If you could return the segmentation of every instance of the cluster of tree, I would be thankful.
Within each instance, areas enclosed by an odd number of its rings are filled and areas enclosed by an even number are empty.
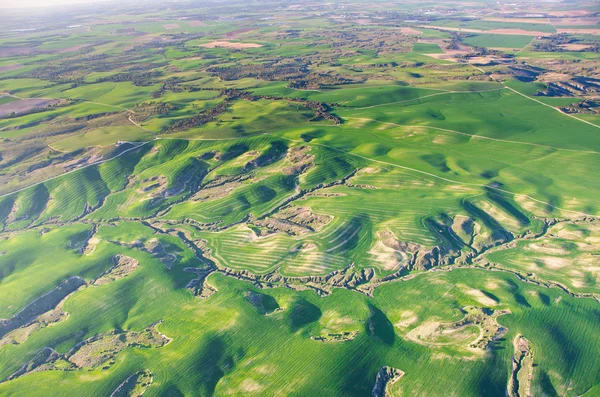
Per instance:
[[[92,72],[107,72],[120,71],[115,75],[106,77],[97,81],[135,81],[142,85],[147,83],[144,80],[148,75],[152,70],[168,65],[168,62],[160,62],[152,63],[147,61],[147,56],[138,54],[122,55],[112,57],[105,54],[80,54],[70,57],[65,57],[51,63],[44,63],[43,65],[23,74],[22,78],[33,78],[45,80],[57,83],[63,83],[72,84],[73,87],[84,84],[84,80],[85,76]]]
[[[145,102],[138,104],[134,107],[132,112],[131,117],[135,122],[140,123],[146,120],[150,117],[154,115],[166,115],[172,110],[176,109],[175,105],[163,102],[159,102],[151,101],[149,102]]]
[[[289,81],[289,88],[302,89],[316,89],[328,86],[363,82],[365,78],[357,77],[351,77],[340,75],[334,72],[311,72],[305,64],[298,64],[297,62],[284,64],[273,62],[269,63],[225,67],[217,66],[208,67],[208,71],[222,80],[228,81],[233,80],[238,80],[244,78],[253,78],[270,81]]]
[[[562,32],[561,34],[553,35],[535,43],[534,46],[535,51],[544,52],[600,52],[600,45],[594,42],[588,43],[579,39],[569,36]],[[570,49],[561,46],[568,45],[569,44],[581,44],[585,45],[589,44],[589,47],[577,50]]]
[[[404,34],[399,30],[383,30],[375,28],[362,28],[358,29],[349,27],[340,29],[324,29],[320,30],[303,32],[302,37],[305,40],[310,41],[310,46],[316,47],[323,46],[329,46],[334,49],[350,49],[354,52],[359,51],[371,51],[387,53],[409,52],[415,39]],[[278,36],[285,39],[294,37],[298,34],[293,31],[289,34],[283,33]],[[323,56],[323,54],[316,51],[315,54],[310,54],[311,58]]]
[[[198,87],[187,85],[181,84],[177,81],[173,81],[170,79],[162,84],[160,88],[155,91],[151,93],[152,97],[156,99],[163,96],[166,91],[176,92],[174,93],[187,91],[188,92],[194,92],[202,90]]]
[[[335,125],[341,124],[342,120],[336,115],[331,112],[331,107],[327,103],[315,101],[310,101],[305,99],[273,96],[255,95],[246,91],[232,89],[224,90],[224,95],[226,95],[228,100],[238,99],[255,100],[259,99],[274,100],[284,100],[290,102],[297,103],[307,108],[312,109],[315,113],[314,117],[310,121],[326,120],[333,121]]]
[[[77,78],[76,76],[80,77],[81,70],[78,64],[71,65],[64,64],[57,65],[49,64],[37,68],[29,72],[23,73],[20,77],[45,80],[57,83],[74,83]]]
[[[302,78],[309,73],[308,67],[303,64],[299,65],[295,64],[286,64],[280,63],[276,62],[267,62],[259,64],[252,64],[226,67],[216,66],[209,67],[207,71],[218,77],[222,80],[227,81],[238,80],[244,78],[253,78],[270,81],[288,81]]]
[[[315,111],[315,115],[310,121],[328,120],[334,122],[335,125],[340,125],[342,121],[340,117],[331,112],[332,110],[328,104],[322,102],[310,101],[300,101],[303,105]]]
[[[462,43],[463,37],[460,33],[456,32],[450,32],[450,41],[448,45],[448,49],[453,50],[459,50],[460,48],[460,44]]]
[[[96,83],[97,82],[132,82],[136,86],[150,86],[155,84],[154,79],[161,76],[163,72],[152,70],[154,71],[136,72],[123,72],[111,75],[97,79]]]
[[[224,97],[224,101],[212,108],[200,112],[196,115],[185,119],[179,120],[169,126],[166,132],[171,133],[198,127],[216,119],[217,117],[225,112],[232,101],[241,99],[251,101],[260,99],[273,100],[285,100],[291,102],[298,103],[307,108],[312,109],[315,113],[314,117],[309,121],[326,120],[333,121],[335,125],[341,124],[342,120],[336,115],[331,112],[331,107],[326,103],[297,98],[291,98],[271,96],[265,96],[255,95],[250,92],[246,91],[228,88],[220,90],[220,96]],[[163,108],[168,112],[169,108]]]
[[[299,79],[291,80],[288,85],[290,88],[299,89],[318,89],[327,86],[358,83],[366,81],[363,77],[348,77],[332,72],[317,73],[311,72],[304,77]]]
[[[166,131],[168,133],[172,133],[186,130],[198,127],[207,123],[213,120],[218,116],[226,111],[228,106],[228,102],[224,101],[214,107],[200,112],[196,115],[191,117],[180,120],[178,120],[169,126]]]
[[[249,92],[228,88],[226,89],[220,89],[219,96],[224,97],[224,101],[212,108],[201,111],[197,115],[177,121],[167,128],[167,132],[169,133],[181,131],[201,126],[213,120],[226,111],[231,101],[241,99],[253,101],[261,97],[256,96]]]

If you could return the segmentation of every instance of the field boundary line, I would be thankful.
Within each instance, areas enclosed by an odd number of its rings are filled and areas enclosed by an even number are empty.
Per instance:
[[[573,149],[561,148],[547,145],[518,141],[506,140],[474,134],[431,126],[409,125],[404,125],[391,122],[386,122],[374,119],[353,117],[345,117],[349,120],[365,120],[377,122],[381,124],[393,125],[394,126],[410,128],[416,128],[431,129],[451,133],[467,136],[475,138],[513,144],[526,145],[562,151],[590,154],[600,154],[598,151],[588,151]]]
[[[116,108],[119,109],[124,110],[134,113],[136,113],[132,110],[121,106],[108,104],[99,102],[91,101],[83,99],[77,98],[77,100],[84,102],[110,107]]]
[[[155,132],[139,124],[132,119],[132,115],[131,114],[127,116],[128,119],[131,123],[140,128],[151,133],[156,140],[157,138],[157,136]],[[134,113],[136,112],[131,112]]]
[[[536,102],[542,105],[550,108],[562,114],[571,118],[587,124],[600,129],[600,125],[595,124],[591,122],[578,118],[570,114],[566,113],[562,111],[558,108],[531,97],[516,90],[508,86],[504,86],[514,92],[526,98]]]
[[[552,204],[521,193],[516,193],[496,187],[488,185],[470,182],[462,182],[436,175],[428,172],[413,168],[381,160],[374,159],[358,154],[350,152],[328,145],[315,143],[311,143],[312,145],[324,147],[339,152],[373,162],[383,164],[394,167],[422,174],[454,184],[459,185],[482,187],[491,189],[514,196],[519,196],[527,198],[531,200],[551,207],[562,211],[595,218],[595,215],[573,210],[570,210],[558,207]],[[283,137],[279,137],[294,142],[304,142],[289,138]]]
[[[399,85],[390,84],[386,85],[377,85],[357,87],[339,88],[334,88],[327,90],[321,90],[317,92],[326,93],[338,91],[347,91],[361,89],[385,88],[393,87],[404,88],[420,89],[425,90],[432,90],[444,92],[448,92],[452,90],[449,90],[441,88],[423,87],[411,85],[405,85],[407,86]],[[297,90],[299,89],[294,89]],[[308,90],[303,90],[306,91]]]
[[[34,187],[75,172],[80,171],[89,167],[99,165],[106,162],[113,160],[129,152],[139,148],[149,143],[154,142],[154,140],[141,142],[135,146],[131,148],[127,149],[116,155],[109,158],[100,160],[72,170],[63,173],[33,184],[27,186],[13,191],[8,193],[0,194],[0,198],[2,198],[21,192],[30,188]]]
[[[394,167],[421,174],[450,183],[457,185],[473,186],[487,188],[509,194],[515,197],[520,196],[562,211],[595,218],[597,215],[590,214],[578,211],[561,208],[549,203],[521,193],[516,193],[496,187],[472,182],[462,182],[443,177],[438,175],[417,169],[381,160],[371,158],[358,154],[350,152],[328,145],[316,143],[309,143],[312,145],[323,147],[342,153],[369,161]],[[193,141],[195,139],[176,138],[157,138],[151,141],[142,142],[137,145],[118,154],[110,158],[101,160],[47,179],[8,193],[1,194],[0,198],[8,196],[42,184],[80,170],[110,161],[152,142],[163,139],[175,139]],[[195,140],[216,141],[223,140],[244,139],[244,136],[239,138],[213,139],[196,139]],[[297,143],[305,143],[305,142],[282,136],[277,136],[277,138],[286,140]],[[263,136],[273,136],[272,133],[264,133]]]
[[[348,107],[348,109],[354,110],[358,110],[369,109],[377,107],[390,105],[408,102],[414,101],[430,97],[442,95],[455,94],[460,94],[481,93],[499,91],[506,89],[508,87],[501,87],[503,88],[489,89],[491,90],[469,91],[446,91],[427,95],[415,98],[405,100],[373,105],[369,106],[361,107]]]
[[[518,54],[525,49],[531,45],[534,41],[535,39],[536,41],[536,37],[533,37],[532,40],[519,50],[512,55],[516,55]]]

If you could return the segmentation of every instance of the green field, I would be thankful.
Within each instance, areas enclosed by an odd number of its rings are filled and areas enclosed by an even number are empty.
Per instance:
[[[519,5],[519,12],[546,15],[536,23],[484,20],[507,13],[506,4],[483,2],[436,4],[230,2],[198,4],[147,2],[72,6],[50,13],[44,7],[8,10],[0,32],[1,65],[23,65],[0,70],[0,106],[19,106],[18,98],[44,98],[52,105],[19,109],[0,118],[0,396],[540,396],[591,397],[600,394],[600,203],[599,118],[597,35],[523,35],[465,32],[454,29],[516,29],[553,34],[558,26],[585,26],[600,9],[593,1]]]
[[[531,36],[513,35],[491,34],[478,34],[472,34],[463,41],[467,44],[473,46],[491,48],[500,48],[519,49],[524,47],[533,40]]]
[[[416,42],[413,46],[413,51],[417,53],[424,54],[432,54],[443,53],[443,52],[437,44],[417,43]]]

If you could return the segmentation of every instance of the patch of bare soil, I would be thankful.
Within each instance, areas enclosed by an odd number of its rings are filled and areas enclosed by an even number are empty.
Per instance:
[[[169,180],[164,176],[156,176],[145,179],[139,184],[141,185],[137,190],[139,195],[130,197],[126,202],[120,205],[120,208],[128,208],[132,203],[150,200],[149,205],[154,206],[168,198],[182,193],[188,186],[194,176],[194,172],[187,172],[186,174],[181,176],[177,181],[177,183],[173,184],[169,187]]]
[[[475,326],[479,328],[479,336],[468,344],[468,349],[472,351],[480,351],[486,349],[490,343],[505,333],[507,330],[498,324],[497,319],[500,315],[510,313],[506,310],[498,310],[484,309],[476,307],[466,307],[462,310],[465,314],[464,318],[455,322],[449,322],[429,321],[422,324],[405,335],[409,340],[421,344],[434,346],[457,345],[466,344],[473,334],[466,329]]]
[[[358,19],[354,19],[345,21],[343,22],[355,23],[353,24],[364,25],[373,25],[377,23],[375,22],[370,19],[364,18],[360,18]],[[331,18],[334,19],[336,18]]]
[[[558,82],[567,81],[571,79],[571,76],[567,74],[555,72],[548,72],[550,73],[545,73],[539,76],[537,80],[543,82]]]
[[[127,276],[135,270],[139,264],[137,260],[128,256],[118,254],[113,257],[113,266],[96,279],[93,284],[97,286],[103,285],[115,280],[123,278]]]
[[[185,22],[187,23],[187,24],[194,27],[202,26],[206,26],[206,23],[203,21],[193,20],[189,20]]]
[[[418,316],[413,312],[409,310],[408,310],[401,312],[399,321],[394,324],[394,326],[400,329],[405,329],[412,325],[418,321]]]
[[[558,46],[569,51],[580,51],[590,47],[590,45],[588,44],[563,44]]]
[[[171,24],[166,24],[162,25],[163,28],[167,30],[171,30],[178,29],[181,27],[177,24],[173,24],[175,23]]]
[[[161,347],[170,342],[170,339],[157,330],[157,324],[139,332],[127,331],[113,331],[108,333],[95,336],[84,341],[74,347],[66,356],[69,361],[80,368],[93,368],[101,366],[106,366],[114,363],[114,358],[117,353],[129,347],[139,347],[152,348]]]
[[[253,43],[243,43],[217,40],[212,42],[200,45],[200,47],[209,48],[220,48],[237,49],[258,48],[263,46],[261,44]]]
[[[9,115],[13,113],[16,114],[20,114],[25,113],[34,109],[42,109],[56,104],[61,101],[56,99],[40,98],[30,98],[28,99],[23,99],[7,103],[0,106],[0,117]]]
[[[567,10],[563,11],[551,11],[546,13],[547,15],[559,17],[582,17],[587,16],[591,14],[591,11],[585,10]]]
[[[242,28],[227,33],[223,36],[227,39],[231,39],[243,34],[247,33],[256,29],[252,28]]]
[[[405,262],[408,257],[402,252],[396,250],[384,245],[380,239],[374,245],[369,251],[368,253],[372,256],[374,261],[378,263],[381,269],[385,271],[392,271],[396,270]]]
[[[571,28],[557,28],[557,33],[576,34],[600,35],[600,29],[591,29]]]
[[[251,177],[251,175],[245,174],[244,175],[228,176],[221,176],[216,178],[202,187],[192,198],[192,200],[199,201],[208,201],[226,197],[234,190],[243,184],[243,182]]]
[[[389,231],[381,231],[377,234],[381,239],[384,245],[398,251],[407,252],[412,253],[420,249],[420,245],[415,243],[405,242],[399,241],[393,232]]]
[[[472,57],[468,59],[468,62],[472,64],[484,65],[488,65],[497,61],[497,57],[491,55],[490,56],[486,56]]]
[[[309,207],[287,207],[270,217],[252,222],[257,226],[267,228],[271,232],[281,232],[295,236],[303,235],[312,232],[319,231],[333,219],[332,216],[313,213]]]
[[[413,28],[409,27],[402,27],[398,29],[402,34],[407,35],[414,35],[419,36],[423,33],[422,32]]]
[[[483,291],[476,289],[469,289],[465,292],[481,304],[488,307],[491,306],[496,306],[498,303],[493,299],[486,295]]]
[[[286,155],[286,159],[293,165],[288,166],[283,169],[283,173],[287,175],[298,175],[304,172],[310,167],[314,165],[314,155],[310,154],[310,147],[306,146],[297,146],[289,149]]]
[[[377,232],[378,239],[369,252],[380,265],[382,269],[387,271],[396,270],[403,264],[407,263],[407,260],[411,254],[417,251],[420,247],[419,245],[411,243],[406,243],[399,241],[393,232],[386,230]]]
[[[26,363],[8,378],[8,380],[14,379],[28,373],[51,370],[74,370],[82,368],[96,368],[101,366],[104,370],[114,363],[114,359],[117,353],[129,347],[153,348],[162,347],[172,340],[157,330],[157,323],[139,332],[115,330],[105,334],[99,334],[77,344],[67,354],[61,354],[46,346],[32,359]]]
[[[600,20],[599,18],[589,18],[583,17],[581,18],[554,18],[550,19],[550,23],[555,25],[572,26],[583,26],[587,25],[589,26],[599,24]]]
[[[13,64],[9,65],[6,65],[0,66],[0,73],[3,72],[9,71],[16,70],[23,68],[23,65],[19,64]]]

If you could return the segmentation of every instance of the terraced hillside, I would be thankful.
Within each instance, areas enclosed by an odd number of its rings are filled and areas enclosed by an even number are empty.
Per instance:
[[[0,108],[13,109],[0,117],[0,395],[169,396],[279,395],[318,396],[594,396],[600,394],[600,265],[600,118],[591,109],[592,94],[549,96],[549,82],[522,78],[555,73],[534,62],[519,64],[521,53],[544,54],[539,46],[554,38],[558,18],[570,27],[571,19],[553,16],[535,25],[502,20],[505,10],[492,5],[495,16],[473,4],[434,6],[441,16],[468,8],[478,19],[435,17],[424,27],[425,12],[415,3],[402,4],[404,23],[394,14],[369,5],[369,15],[352,2],[340,18],[339,4],[237,4],[196,6],[110,5],[93,20],[82,9],[45,21],[32,14],[41,31],[18,32],[19,13],[10,14],[13,31],[1,34]],[[598,6],[556,3],[547,12],[589,11],[585,19],[597,18]],[[595,51],[569,52],[580,64]],[[27,107],[31,98],[45,107]]]

